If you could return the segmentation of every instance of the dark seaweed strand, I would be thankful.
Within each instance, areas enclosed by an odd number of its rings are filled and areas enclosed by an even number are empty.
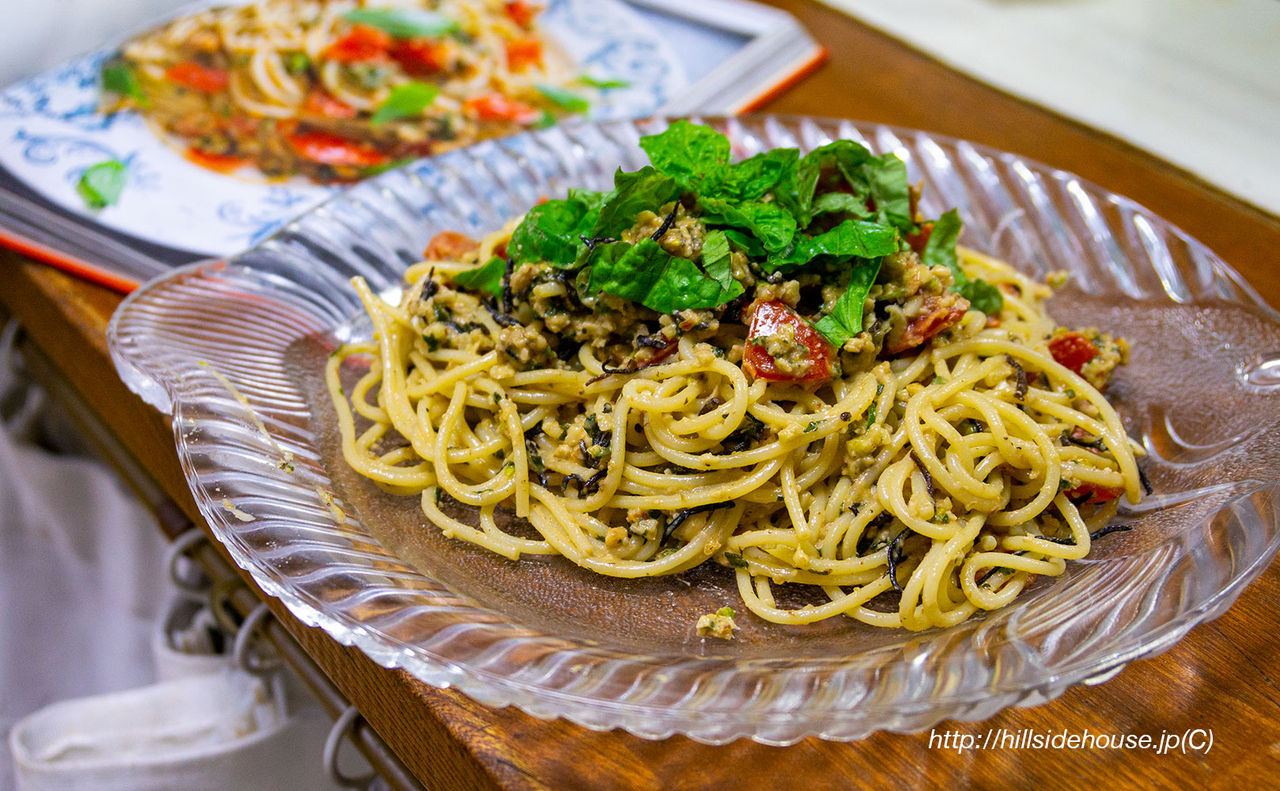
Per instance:
[[[524,326],[518,320],[504,312],[500,311],[496,305],[490,300],[485,300],[483,304],[498,325],[505,327],[517,327]]]
[[[1006,354],[1006,360],[1011,365],[1015,372],[1016,381],[1015,388],[1015,399],[1020,402],[1024,402],[1029,388],[1027,376],[1024,368],[1010,355]]]
[[[439,287],[435,279],[435,266],[429,272],[427,281],[420,291],[419,300],[424,302],[430,299],[437,292]]]
[[[514,306],[512,290],[510,283],[514,267],[514,261],[508,256],[504,266],[504,273],[501,280],[501,292],[503,311],[506,313],[511,313]]]
[[[1104,536],[1114,533],[1128,531],[1132,529],[1131,525],[1113,523],[1089,534],[1092,542]],[[1057,544],[1069,546],[1075,546],[1076,544],[1074,537],[1052,537],[1042,536],[1043,539]]]
[[[651,335],[639,335],[635,338],[634,342],[637,347],[659,349],[665,349],[669,344],[669,340],[659,333]]]
[[[663,221],[659,228],[649,237],[656,242],[660,241],[670,229],[675,221],[678,205],[676,205]]]
[[[580,495],[586,495],[598,491],[600,481],[605,477],[608,472],[607,464],[605,469],[600,470],[582,483],[579,491]]]
[[[567,497],[568,489],[570,483],[576,483],[580,496],[584,483],[582,478],[576,474],[568,474],[563,476],[561,483],[561,497]]]
[[[688,517],[698,514],[733,506],[731,501],[722,502],[702,505],[680,510],[669,520],[665,528],[663,537],[665,541]]]
[[[892,585],[895,590],[899,592],[903,592],[903,588],[898,581],[897,576],[897,564],[900,560],[897,556],[897,552],[901,541],[906,534],[910,532],[910,528],[904,527],[890,542],[888,546],[887,558],[888,562],[888,574]]]
[[[1078,446],[1105,452],[1109,450],[1106,445],[1104,439],[1100,438],[1096,440],[1083,440],[1073,437],[1069,431],[1064,431],[1062,435],[1062,439],[1067,442]]]
[[[1153,487],[1143,467],[1140,465],[1136,465],[1140,481],[1146,495],[1152,495],[1154,491]]]
[[[975,580],[975,584],[980,586],[997,571],[1003,568],[1008,568],[997,565],[989,568],[987,572]],[[1016,555],[1021,555],[1025,554],[1025,551],[1019,551],[1014,553]]]
[[[452,319],[445,319],[438,322],[460,334],[465,334],[475,330],[479,330],[487,336],[490,335],[488,328],[481,324],[474,322],[468,322],[465,324],[460,324],[456,321]]]
[[[910,453],[911,458],[924,477],[927,491],[931,499],[936,501],[934,482],[929,471],[920,460],[913,449]]]
[[[617,238],[607,237],[599,237],[589,238],[584,235],[579,235],[579,238],[587,248],[590,251],[600,244],[606,244],[616,242]]]

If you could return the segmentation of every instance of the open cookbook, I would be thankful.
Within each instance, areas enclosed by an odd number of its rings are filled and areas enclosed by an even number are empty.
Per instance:
[[[421,157],[543,126],[658,115],[741,113],[823,60],[823,50],[792,17],[778,10],[739,0],[681,4],[667,0],[553,0],[543,3],[494,0],[261,0],[225,5],[202,3],[148,26],[117,44],[84,55],[0,92],[0,243],[124,291],[181,263],[245,250],[352,183]]]

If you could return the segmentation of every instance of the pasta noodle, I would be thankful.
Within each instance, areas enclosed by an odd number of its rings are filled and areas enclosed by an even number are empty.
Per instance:
[[[348,464],[392,493],[419,496],[426,519],[449,535],[510,558],[554,554],[605,576],[634,577],[676,574],[710,561],[733,569],[741,599],[753,614],[777,624],[806,624],[841,614],[875,626],[917,629],[948,626],[1009,603],[1038,575],[1054,576],[1090,552],[1091,540],[1115,515],[1120,494],[1135,502],[1143,495],[1135,447],[1099,387],[1123,356],[1124,344],[1097,333],[1060,331],[1044,309],[1050,288],[985,255],[959,247],[959,269],[1003,295],[990,316],[952,293],[946,269],[922,267],[915,252],[902,253],[905,270],[879,263],[879,280],[868,290],[868,327],[835,352],[827,378],[778,374],[789,352],[762,334],[763,305],[784,304],[792,281],[749,279],[756,289],[717,311],[650,312],[614,301],[566,324],[540,300],[571,300],[572,283],[539,264],[508,265],[503,288],[489,293],[463,285],[493,253],[516,250],[515,223],[474,245],[445,233],[406,274],[407,289],[397,305],[382,300],[358,279],[354,282],[373,325],[374,341],[343,346],[329,359],[327,377]],[[906,335],[937,318],[929,300],[949,298],[964,304],[947,312],[951,322],[905,352],[884,353],[894,343],[896,306],[908,313]],[[495,514],[506,507],[534,528],[534,537],[500,529]],[[617,362],[619,326],[648,328],[631,343],[631,364]],[[453,518],[441,505],[445,497],[477,509],[474,525]],[[936,278],[913,296],[889,297],[900,283]],[[1091,369],[1062,350],[1092,343]],[[573,341],[544,351],[538,337]],[[344,387],[343,370],[364,371]],[[761,364],[766,348],[777,370]],[[683,227],[668,218],[667,235]]]
[[[318,181],[351,180],[399,162],[556,120],[561,115],[586,109],[588,98],[566,87],[576,80],[566,59],[551,47],[535,22],[541,6],[498,0],[378,0],[260,0],[248,4],[213,8],[190,14],[130,41],[102,72],[110,109],[136,108],[167,133],[186,140],[192,160],[225,171],[251,162],[267,175],[303,174]]]

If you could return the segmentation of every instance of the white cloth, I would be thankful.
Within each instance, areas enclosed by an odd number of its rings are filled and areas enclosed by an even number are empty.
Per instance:
[[[14,439],[11,425],[0,424],[0,734],[6,733],[18,718],[57,700],[137,686],[152,681],[151,630],[166,597],[163,573],[164,539],[150,515],[130,496],[104,466],[84,458],[60,456]],[[0,791],[11,788],[12,774],[6,740],[0,740]],[[0,359],[0,393],[16,397],[22,390],[5,381],[9,369]]]
[[[822,0],[835,7],[980,80],[1119,137],[1269,212],[1280,214],[1280,92],[1280,4],[1274,0],[1072,0],[1057,2],[994,0]]]
[[[228,656],[199,656],[210,644],[197,638],[208,613],[176,613],[183,605],[166,577],[167,544],[153,518],[101,463],[82,457],[52,453],[27,441],[46,412],[41,394],[15,374],[10,359],[13,325],[0,332],[0,791],[31,790],[261,789],[275,791],[337,791],[323,764],[323,746],[332,722],[315,700],[276,680],[268,686],[233,668]],[[341,764],[358,774],[361,757],[346,755]],[[15,767],[14,750],[24,759]]]

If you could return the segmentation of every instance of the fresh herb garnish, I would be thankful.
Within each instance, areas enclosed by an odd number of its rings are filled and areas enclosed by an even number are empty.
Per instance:
[[[767,151],[734,163],[729,139],[712,128],[679,119],[659,134],[644,136],[639,142],[652,164],[633,172],[616,171],[612,191],[572,190],[566,198],[535,206],[516,230],[507,249],[514,265],[542,261],[556,268],[576,271],[575,284],[583,297],[602,292],[636,301],[658,312],[719,307],[744,293],[729,264],[736,250],[747,255],[751,265],[766,276],[818,270],[829,283],[847,279],[846,290],[815,326],[837,347],[863,331],[863,309],[883,257],[905,249],[904,236],[921,231],[911,216],[911,201],[905,164],[893,154],[875,155],[857,143],[841,139],[801,156],[796,148]],[[981,280],[967,278],[955,262],[955,240],[959,230],[959,216],[952,213],[935,222],[923,263],[949,266],[958,286],[978,309],[986,309],[1000,293]],[[702,228],[702,248],[684,247],[681,255],[672,255],[658,243],[669,244],[669,233],[658,239],[642,238],[636,229],[641,212],[650,212],[670,222],[679,201]]]
[[[294,52],[289,55],[286,61],[286,69],[292,74],[300,74],[308,69],[311,62],[309,57],[303,52]]]
[[[590,108],[589,100],[572,91],[556,86],[543,84],[539,84],[534,87],[554,104],[571,112],[586,113]]]
[[[392,8],[354,8],[341,15],[344,20],[352,23],[365,25],[379,29],[397,38],[417,38],[438,37],[457,32],[460,28],[456,21],[442,14],[423,10]]]
[[[922,262],[927,266],[946,266],[952,273],[954,281],[953,289],[970,302],[971,308],[981,311],[989,316],[997,314],[1003,306],[1003,298],[999,290],[986,281],[978,278],[970,278],[959,265],[956,246],[962,223],[957,212],[953,209],[943,214],[934,224],[921,256]]]
[[[107,91],[132,98],[141,106],[146,106],[148,101],[140,86],[136,76],[130,67],[122,63],[116,62],[104,66],[101,73],[103,88]]]
[[[440,90],[436,84],[414,81],[394,86],[387,97],[377,108],[370,119],[371,126],[377,126],[395,119],[418,116],[436,100]]]
[[[862,332],[864,305],[871,286],[874,282],[880,267],[880,259],[865,260],[852,272],[849,284],[846,290],[836,302],[829,313],[818,320],[814,325],[837,349],[849,340]]]
[[[454,283],[463,287],[488,293],[496,297],[500,296],[502,291],[502,281],[506,266],[506,260],[495,256],[481,266],[468,270],[456,273],[453,277]]]
[[[91,166],[85,169],[77,183],[76,190],[89,208],[100,209],[117,204],[126,181],[126,166],[118,160],[112,159]]]
[[[589,86],[604,90],[624,88],[632,86],[629,81],[615,78],[598,78],[588,74],[580,74],[577,78],[577,82]]]
[[[702,273],[692,261],[670,255],[656,241],[646,238],[634,245],[624,242],[616,242],[597,247],[591,257],[590,287],[592,291],[603,291],[632,300],[661,313],[670,313],[678,310],[708,308],[723,304],[742,292],[742,285],[735,280],[736,289],[728,292],[721,282]]]

